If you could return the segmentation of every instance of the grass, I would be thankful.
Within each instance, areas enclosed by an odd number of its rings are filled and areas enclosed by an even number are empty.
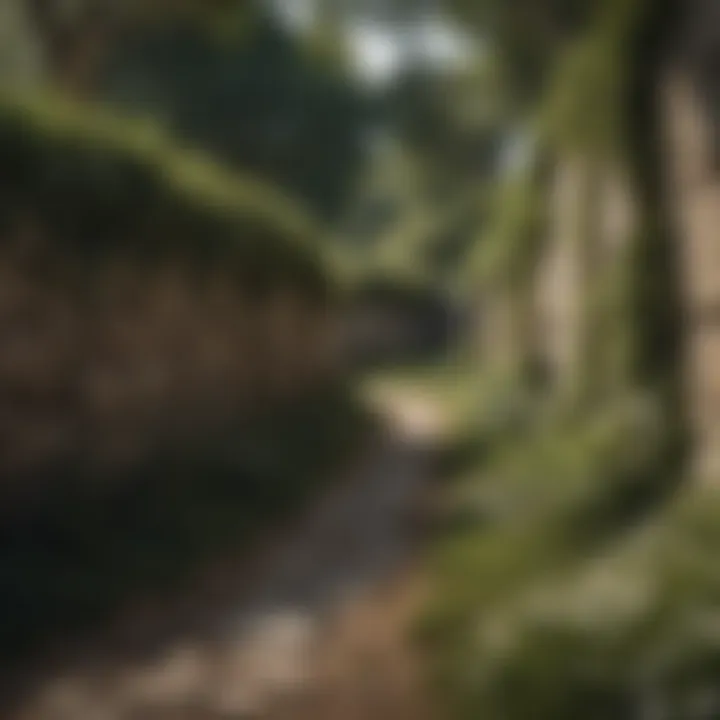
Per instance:
[[[471,636],[453,667],[459,701],[458,717],[488,717],[520,720],[529,717],[550,720],[581,717],[604,719],[611,717],[635,720],[651,699],[663,716],[676,718],[717,717],[717,673],[720,662],[720,636],[717,631],[720,573],[717,569],[719,494],[693,490],[599,552],[569,567],[543,574],[500,604],[477,614],[465,627]]]
[[[594,690],[575,682],[573,661],[581,651],[560,634],[551,643],[538,620],[537,637],[528,631],[529,642],[504,651],[506,639],[525,630],[510,608],[534,603],[538,588],[552,588],[558,608],[585,571],[633,541],[635,530],[662,509],[677,477],[672,471],[663,476],[663,427],[652,405],[631,397],[621,397],[583,414],[531,414],[526,423],[494,430],[492,422],[476,426],[476,444],[486,449],[452,478],[445,492],[451,499],[445,530],[436,540],[430,561],[435,592],[418,632],[434,661],[439,691],[452,708],[451,717],[503,719],[605,717],[579,705],[576,694]],[[609,712],[608,705],[599,704],[596,712]]]

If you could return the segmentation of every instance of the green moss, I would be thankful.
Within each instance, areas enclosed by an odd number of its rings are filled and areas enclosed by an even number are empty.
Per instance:
[[[638,718],[653,703],[666,718],[716,717],[718,707],[698,710],[698,703],[716,694],[720,649],[716,627],[720,580],[714,559],[718,551],[718,498],[712,493],[694,490],[679,498],[687,444],[679,381],[681,343],[676,243],[663,192],[662,147],[656,101],[657,82],[673,21],[670,3],[616,1],[601,4],[596,18],[558,60],[555,77],[536,121],[537,132],[551,154],[628,169],[637,219],[626,249],[602,275],[587,285],[585,299],[591,335],[583,366],[602,383],[571,416],[547,418],[528,433],[510,435],[461,478],[455,490],[458,520],[438,545],[434,571],[438,593],[425,630],[436,655],[439,685],[455,717],[512,720]],[[511,252],[506,233],[502,240],[484,247],[489,256],[487,277],[501,277]],[[516,213],[508,211],[507,229],[523,225]],[[591,243],[592,230],[576,240]]]
[[[50,635],[98,621],[131,594],[170,587],[203,559],[231,545],[247,543],[254,530],[308,499],[346,456],[367,425],[365,416],[342,388],[325,388],[321,394],[295,398],[292,407],[276,407],[249,423],[241,408],[237,416],[180,447],[156,447],[134,467],[90,468],[72,459],[37,472],[32,485],[42,489],[6,503],[1,518],[3,541],[0,545],[0,644],[6,659]],[[49,264],[91,303],[104,269],[117,267],[116,259],[128,260],[134,274],[152,273],[158,265],[178,262],[201,283],[224,274],[249,294],[276,288],[299,289],[306,301],[335,287],[335,269],[324,247],[320,229],[293,201],[273,189],[234,174],[200,154],[177,146],[153,127],[123,120],[103,110],[48,98],[3,98],[0,102],[0,243],[12,244],[29,225],[48,246]]]
[[[546,199],[540,185],[536,167],[532,163],[529,168],[518,175],[510,176],[498,187],[492,204],[491,217],[488,227],[472,249],[468,261],[461,270],[463,276],[460,285],[476,287],[506,281],[521,281],[527,277],[541,251]]]
[[[716,628],[720,578],[714,558],[718,550],[718,499],[716,493],[696,492],[658,515],[655,519],[579,567],[537,581],[491,612],[476,613],[474,638],[465,644],[463,677],[466,717],[523,718],[636,718],[649,694],[668,717],[687,718],[696,716],[698,701],[715,693],[720,650]]]
[[[267,263],[282,267],[317,265],[317,275],[330,271],[319,227],[291,200],[275,189],[228,171],[200,153],[177,147],[154,126],[125,120],[100,109],[47,97],[5,98],[0,103],[0,175],[3,185],[1,208],[5,227],[18,220],[18,215],[26,212],[52,232],[52,240],[68,251],[81,250],[86,254],[130,250],[137,255],[175,252],[208,257],[236,257],[244,263],[255,262],[257,272]]]
[[[644,0],[615,0],[599,4],[595,17],[556,58],[554,72],[535,119],[538,134],[551,146],[562,152],[577,152],[593,154],[605,158],[626,152],[626,140],[624,123],[625,103],[632,35],[644,6]]]
[[[503,441],[497,439],[473,472],[465,472],[454,487],[458,524],[449,523],[445,537],[438,543],[433,562],[437,592],[423,626],[424,636],[435,654],[441,691],[454,702],[470,702],[477,718],[476,692],[502,693],[502,685],[486,687],[472,669],[477,664],[493,661],[467,640],[483,618],[502,614],[503,608],[529,593],[536,586],[579,570],[588,558],[602,552],[673,489],[672,478],[665,482],[661,470],[666,429],[657,406],[642,400],[621,397],[588,414],[536,418],[534,428],[510,435]],[[551,685],[543,686],[542,673],[538,670],[536,691],[552,693]],[[490,710],[484,705],[481,717]]]

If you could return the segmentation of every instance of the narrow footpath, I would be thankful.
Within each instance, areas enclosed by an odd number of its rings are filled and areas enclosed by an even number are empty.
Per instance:
[[[319,720],[429,720],[431,716],[420,664],[408,638],[408,629],[424,594],[420,562],[423,532],[417,520],[432,472],[428,449],[436,429],[432,409],[417,398],[394,398],[384,409],[389,427],[344,484],[335,487],[306,514],[255,558],[223,563],[180,597],[135,610],[119,624],[114,636],[55,666],[9,720]]]

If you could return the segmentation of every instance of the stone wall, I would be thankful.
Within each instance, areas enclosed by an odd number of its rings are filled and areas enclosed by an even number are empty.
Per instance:
[[[7,476],[30,477],[68,466],[81,470],[103,468],[113,470],[140,462],[165,448],[189,447],[277,402],[285,402],[330,378],[335,360],[328,337],[332,331],[332,308],[294,288],[279,285],[262,296],[251,296],[222,267],[210,270],[201,278],[182,259],[169,259],[152,268],[122,257],[108,258],[87,277],[64,265],[61,256],[43,258],[46,248],[23,254],[9,242],[0,251],[0,407],[1,472]]]

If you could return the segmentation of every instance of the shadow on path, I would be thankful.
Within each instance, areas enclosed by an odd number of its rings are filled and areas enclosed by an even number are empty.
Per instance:
[[[433,433],[431,411],[420,403],[394,400],[388,409],[389,427],[345,483],[336,487],[280,538],[272,541],[255,558],[224,562],[204,576],[197,588],[179,594],[171,602],[134,610],[108,637],[70,662],[63,658],[61,670],[50,671],[8,720],[196,720],[218,718],[271,718],[281,720],[422,719],[425,711],[417,668],[404,632],[422,592],[416,570],[421,534],[415,519],[431,475],[429,440]]]

